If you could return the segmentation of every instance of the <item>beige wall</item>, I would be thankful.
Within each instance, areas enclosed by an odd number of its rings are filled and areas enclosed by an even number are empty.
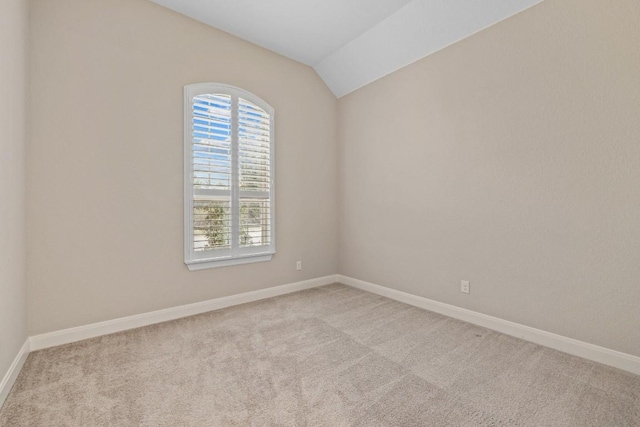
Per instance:
[[[29,151],[29,326],[32,335],[337,273],[337,101],[312,69],[177,14],[145,0],[35,0],[31,2],[32,86],[31,98],[32,138]],[[183,262],[183,125],[183,85],[209,81],[230,84],[247,89],[270,103],[276,110],[276,171],[277,253],[271,262],[189,272]],[[295,271],[295,260],[303,260],[303,271]]]
[[[27,0],[1,0],[0,5],[0,195],[2,199],[0,203],[0,382],[27,338],[26,279],[26,193],[25,180],[26,128],[27,52]]]
[[[640,78],[639,4],[634,0],[620,0],[613,8],[595,0],[550,0],[336,101],[311,69],[142,0],[32,0],[31,5],[31,143],[29,149],[29,324],[32,335],[326,275],[336,272],[640,356],[640,285]],[[217,81],[249,89],[276,107],[278,253],[270,263],[188,272],[182,261],[182,88],[186,83]],[[472,294],[459,293],[461,279],[471,280]],[[295,272],[295,260],[304,260],[304,271]],[[20,195],[12,184],[9,194],[19,201]]]
[[[340,100],[340,272],[346,275],[640,356],[640,32],[640,3],[636,0],[621,0],[613,3],[596,0],[550,0],[393,74]],[[471,280],[471,295],[458,292],[461,279]]]

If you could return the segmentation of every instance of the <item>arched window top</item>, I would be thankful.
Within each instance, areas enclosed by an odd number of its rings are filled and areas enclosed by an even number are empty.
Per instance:
[[[211,94],[221,94],[233,97],[241,98],[255,105],[271,116],[274,114],[274,108],[265,101],[253,93],[237,87],[225,84],[208,82],[206,83],[198,83],[185,86],[185,92],[192,96]]]

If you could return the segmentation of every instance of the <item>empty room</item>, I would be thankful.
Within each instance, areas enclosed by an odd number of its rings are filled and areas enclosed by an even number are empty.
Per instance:
[[[634,0],[95,0],[0,0],[0,426],[84,426],[640,426],[640,2]]]

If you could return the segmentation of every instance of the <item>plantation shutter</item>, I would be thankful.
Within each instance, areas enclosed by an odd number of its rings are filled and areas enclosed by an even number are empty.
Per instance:
[[[193,101],[193,188],[194,192],[193,209],[193,251],[206,251],[231,247],[232,237],[232,102],[230,95],[216,94],[197,95]]]
[[[247,262],[268,261],[275,252],[274,233],[273,174],[273,108],[248,92],[225,85],[203,83],[185,86],[185,262],[191,270]]]
[[[248,101],[240,98],[238,102],[239,180],[240,230],[240,247],[252,247],[269,245],[271,240],[270,217],[271,164],[270,117],[265,111]]]

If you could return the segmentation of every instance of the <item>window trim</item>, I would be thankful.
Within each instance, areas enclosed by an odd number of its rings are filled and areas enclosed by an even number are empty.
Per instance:
[[[269,261],[276,252],[275,199],[275,112],[273,107],[257,96],[245,90],[229,85],[217,83],[197,83],[184,86],[184,168],[183,172],[184,190],[184,262],[190,271],[244,264]],[[270,245],[224,250],[224,255],[212,257],[205,257],[198,254],[193,248],[193,206],[194,202],[193,179],[192,123],[193,117],[193,98],[198,95],[215,93],[229,95],[232,99],[232,178],[231,199],[232,205],[240,203],[240,198],[238,163],[238,99],[241,98],[254,104],[264,110],[270,117],[270,187],[269,191],[270,213]]]

